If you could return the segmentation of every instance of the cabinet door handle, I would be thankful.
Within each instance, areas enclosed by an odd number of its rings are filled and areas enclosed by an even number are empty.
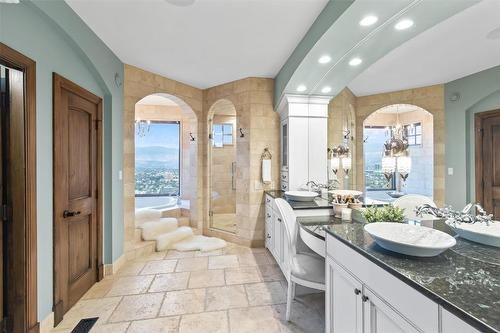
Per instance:
[[[370,299],[366,296],[364,294],[362,297],[362,301],[365,302],[366,302]]]
[[[270,239],[272,237],[268,234],[267,233],[267,238]]]
[[[270,199],[266,199],[266,202],[269,203],[270,201]]]
[[[279,222],[282,222],[281,218],[277,218],[278,223]]]
[[[269,218],[272,216],[268,213],[267,216]]]
[[[361,290],[357,288],[355,288],[354,291],[355,295],[359,295],[361,292]]]

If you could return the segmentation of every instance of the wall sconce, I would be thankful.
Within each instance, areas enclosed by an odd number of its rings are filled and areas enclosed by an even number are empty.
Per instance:
[[[138,118],[138,119],[135,120],[135,125],[138,137],[144,137],[150,131],[150,127],[151,121],[149,120],[142,120]]]
[[[349,173],[352,168],[352,160],[349,147],[345,145],[339,145],[327,151],[329,155],[328,157],[330,160],[330,166],[335,175],[337,174],[338,170],[342,167],[346,179],[350,178],[349,177]]]
[[[242,128],[239,128],[240,135],[240,139],[241,138],[245,137],[244,132],[243,134]]]
[[[192,132],[189,133],[190,139],[190,141],[195,141],[195,137],[193,136]]]

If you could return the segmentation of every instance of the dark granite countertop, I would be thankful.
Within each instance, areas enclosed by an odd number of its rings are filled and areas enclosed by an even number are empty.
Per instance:
[[[291,205],[293,209],[333,209],[332,201],[332,197],[330,194],[328,200],[322,197],[317,197],[314,201],[310,202],[303,202],[287,200],[285,196],[285,191],[279,190],[270,190],[265,192],[266,194],[274,198],[281,198],[286,200]],[[367,204],[363,203],[363,206],[370,205],[381,205],[385,204],[381,202],[370,200]],[[363,197],[359,199],[363,202]]]
[[[320,238],[325,239],[327,232],[373,262],[410,285],[438,303],[482,332],[500,332],[500,249],[475,243],[459,238],[456,245],[438,256],[430,258],[419,258],[399,254],[383,249],[375,243],[369,234],[364,231],[363,224],[355,222],[342,222],[341,220],[326,216],[327,217],[299,217],[298,221],[302,228]],[[455,235],[455,233],[441,220],[433,221],[433,228]]]

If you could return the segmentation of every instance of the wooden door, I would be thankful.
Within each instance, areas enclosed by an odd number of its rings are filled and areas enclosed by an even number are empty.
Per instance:
[[[487,212],[493,214],[496,220],[500,220],[500,110],[497,111],[487,112],[476,115],[476,198],[483,206]]]
[[[54,240],[55,264],[54,268],[55,288],[55,322],[59,322],[63,316],[99,278],[101,240],[99,204],[98,200],[100,187],[100,139],[101,99],[58,75],[54,74],[54,223],[55,231]]]

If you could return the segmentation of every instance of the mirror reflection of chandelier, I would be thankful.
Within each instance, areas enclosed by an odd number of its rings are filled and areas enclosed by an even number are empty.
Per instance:
[[[135,126],[137,134],[140,137],[144,137],[150,131],[150,127],[151,121],[149,120],[142,120],[138,118],[138,119],[135,120]]]
[[[397,171],[401,178],[404,185],[411,171],[411,167],[412,161],[409,152],[409,145],[407,137],[408,135],[408,127],[402,126],[399,120],[399,106],[397,106],[397,120],[394,126],[386,128],[387,133],[390,137],[384,144],[384,152],[382,160],[382,171],[389,185],[394,173]],[[401,193],[401,182],[398,185],[398,192]]]

